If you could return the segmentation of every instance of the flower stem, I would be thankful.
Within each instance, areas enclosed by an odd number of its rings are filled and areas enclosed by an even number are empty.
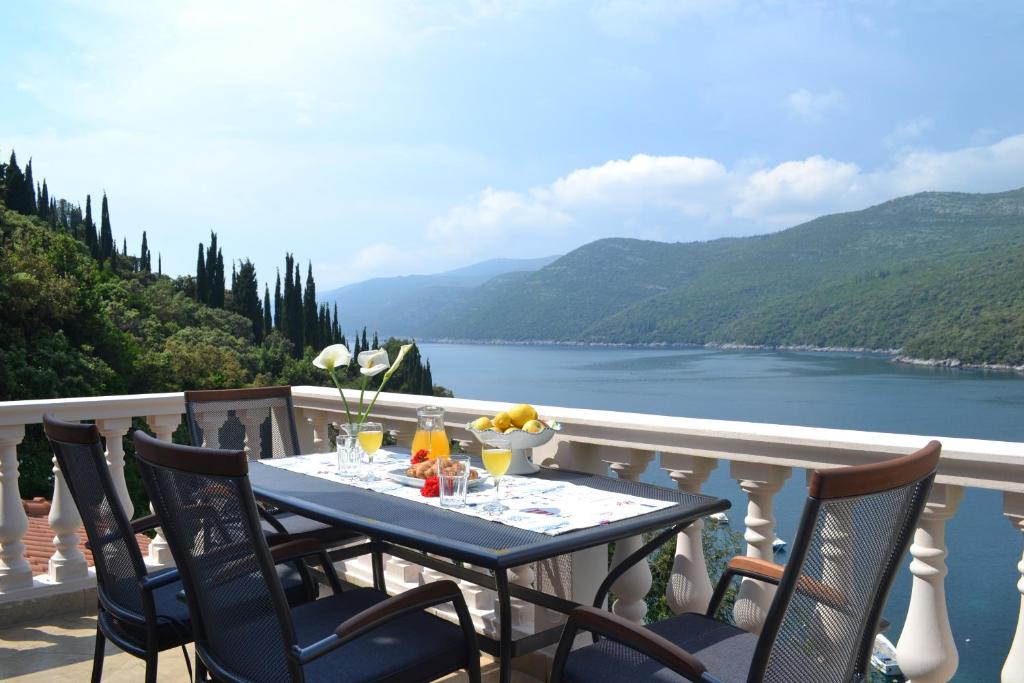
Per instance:
[[[334,368],[330,368],[329,373],[343,401],[346,413],[348,424],[352,424],[352,419],[347,399],[337,379]]]

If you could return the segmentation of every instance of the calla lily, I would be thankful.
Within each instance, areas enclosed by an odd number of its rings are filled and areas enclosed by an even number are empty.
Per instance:
[[[413,347],[414,343],[401,346],[398,354],[394,362],[388,370],[384,380],[385,381],[393,374],[400,365],[407,354]]]
[[[349,365],[351,361],[351,353],[345,345],[339,344],[335,344],[324,348],[316,358],[312,361],[314,366],[322,369],[331,370]]]
[[[401,346],[394,363],[390,365],[380,383],[374,396],[366,410],[360,416],[360,423],[368,417],[378,398],[380,393],[384,386],[397,369],[408,352],[416,343]],[[378,351],[387,359],[386,353],[383,349]],[[360,357],[360,362],[362,365],[362,358],[363,354],[361,352]],[[364,376],[364,389],[366,380]],[[375,352],[363,352],[366,353],[377,353]]]
[[[373,377],[389,369],[390,364],[387,352],[383,349],[363,351],[357,357],[361,374],[367,377]]]

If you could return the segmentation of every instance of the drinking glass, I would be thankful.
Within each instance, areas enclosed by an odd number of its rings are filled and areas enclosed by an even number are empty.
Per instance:
[[[362,453],[358,444],[357,437],[352,434],[345,434],[339,433],[337,439],[338,476],[343,477],[352,477],[357,472],[359,464],[362,458]]]
[[[466,504],[466,500],[470,471],[470,457],[465,455],[451,455],[446,458],[438,459],[438,479],[440,502],[441,507],[461,507]]]
[[[512,453],[511,448],[507,445],[493,445],[495,446],[482,448],[482,458],[484,466],[492,476],[495,482],[495,490],[494,500],[480,508],[485,512],[492,514],[498,514],[509,508],[501,503],[500,488],[501,479],[508,469],[511,463]]]
[[[383,428],[381,423],[375,422],[365,422],[358,426],[357,437],[359,446],[366,455],[366,462],[369,467],[366,467],[361,478],[366,481],[375,481],[377,478],[373,471],[372,467],[374,454],[379,450],[383,443]]]

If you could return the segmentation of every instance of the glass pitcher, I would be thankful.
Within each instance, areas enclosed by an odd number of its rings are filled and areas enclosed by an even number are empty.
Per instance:
[[[447,458],[450,454],[450,442],[445,429],[444,412],[443,408],[432,406],[425,406],[417,409],[417,425],[411,448],[411,454],[415,455],[418,451],[424,449],[428,451],[428,457],[433,460],[439,457]]]

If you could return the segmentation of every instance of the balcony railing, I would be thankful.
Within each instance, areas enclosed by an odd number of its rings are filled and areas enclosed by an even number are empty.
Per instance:
[[[794,470],[868,463],[883,454],[903,454],[922,446],[928,438],[919,436],[694,419],[617,412],[538,406],[542,415],[562,422],[562,432],[533,456],[551,465],[635,479],[655,460],[680,489],[697,492],[719,464],[727,461],[730,475],[747,496],[744,537],[748,556],[772,559],[775,521],[773,499]],[[47,574],[34,576],[26,560],[23,540],[28,524],[19,496],[17,449],[27,425],[39,423],[44,412],[69,420],[94,420],[106,442],[107,461],[123,504],[132,510],[124,475],[124,439],[135,417],[143,418],[157,437],[169,441],[184,412],[182,393],[0,403],[0,606],[61,591],[79,590],[94,580],[87,568],[78,532],[80,519],[56,465],[53,504],[49,517],[54,547]],[[1024,443],[944,438],[939,475],[911,547],[912,588],[907,616],[897,644],[897,658],[906,678],[916,682],[948,681],[957,669],[958,657],[948,618],[944,585],[946,566],[945,524],[956,512],[965,486],[1003,491],[1004,514],[1014,527],[1024,533]],[[703,611],[712,592],[701,543],[702,524],[696,524],[680,535],[666,597],[672,611]],[[292,389],[303,451],[329,450],[328,423],[339,421],[342,409],[336,390],[305,386]],[[382,393],[373,413],[396,437],[400,446],[409,446],[422,397]],[[644,618],[653,576],[642,562],[621,577],[614,587],[614,612],[637,621]],[[571,580],[561,577],[578,601],[588,603],[605,572],[608,551],[600,547],[576,554]],[[505,405],[472,399],[429,399],[446,409],[448,432],[454,439],[473,439],[463,426],[475,416],[498,412]],[[738,625],[757,632],[773,593],[749,581],[741,586],[734,613]],[[1022,609],[1002,672],[1002,683],[1024,683],[1024,556],[1018,566]],[[434,579],[439,573],[390,557],[385,570],[392,591]],[[494,628],[494,597],[487,589],[465,584],[466,598],[482,630]],[[518,603],[514,608],[514,629],[525,632],[550,625],[560,617],[538,607]],[[540,567],[521,567],[512,574],[513,583],[547,586],[559,583],[557,562]],[[158,533],[149,546],[147,561],[160,567],[172,562],[166,544]],[[367,581],[370,567],[353,560],[341,567],[351,580]],[[614,561],[639,547],[639,538],[617,543]],[[836,538],[836,550],[841,553],[844,539]]]

